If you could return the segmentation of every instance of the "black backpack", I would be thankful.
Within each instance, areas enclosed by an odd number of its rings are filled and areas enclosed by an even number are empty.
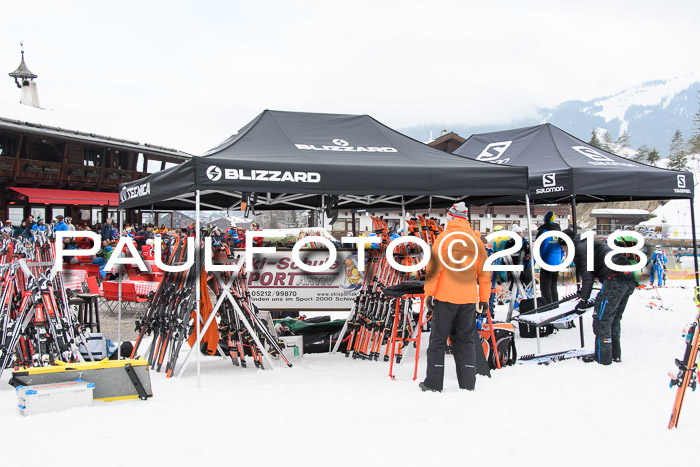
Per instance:
[[[521,338],[537,338],[537,327],[523,322],[519,322],[519,333]],[[524,299],[520,301],[519,310],[521,314],[534,309],[534,299]],[[539,326],[539,333],[540,337],[545,337],[553,333],[555,328],[550,324]],[[538,306],[544,306],[545,304],[541,296],[538,300]]]
[[[496,342],[496,347],[501,367],[514,365],[517,359],[517,351],[515,345],[515,326],[510,323],[502,323],[494,322],[494,335]],[[497,369],[496,355],[494,351],[492,341],[485,331],[480,332],[482,346],[484,350],[484,354],[488,353],[487,361],[490,368]]]

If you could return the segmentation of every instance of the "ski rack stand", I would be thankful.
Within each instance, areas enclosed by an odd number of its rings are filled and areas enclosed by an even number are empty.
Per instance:
[[[262,344],[245,315],[236,302],[230,291],[230,289],[237,277],[232,274],[227,284],[218,272],[213,273],[222,288],[222,293],[219,297],[208,319],[200,329],[200,333],[199,338],[196,342],[194,347],[189,350],[181,366],[176,375],[178,377],[183,373],[187,366],[193,350],[199,351],[201,337],[206,331],[209,328],[224,300],[228,300],[237,314],[239,318],[246,328],[268,363],[270,370],[274,368],[272,358]]]
[[[417,328],[415,336],[403,339],[404,342],[415,342],[416,347],[415,356],[414,373],[413,380],[417,380],[417,372],[420,353],[420,343],[422,334],[423,320],[425,305],[425,294],[408,294],[396,297],[395,303],[396,301],[391,337],[391,346],[390,365],[389,376],[392,380],[396,380],[393,369],[395,358],[395,347],[397,339],[397,331],[401,304],[402,300],[414,298],[419,298],[421,302]],[[408,311],[412,314],[412,309]]]
[[[512,322],[516,296],[516,292],[520,294],[521,299],[533,298],[527,289],[531,288],[525,286],[520,279],[520,274],[515,274],[516,271],[512,271],[512,282],[509,289],[511,294],[506,322]],[[513,265],[512,259],[509,255],[503,258],[506,265]]]
[[[398,319],[401,299],[415,298],[419,298],[421,302],[418,324],[415,335],[410,338],[404,339],[404,341],[415,342],[416,346],[413,382],[417,379],[418,362],[420,355],[420,345],[422,334],[422,328],[429,320],[423,321],[425,306],[425,294],[406,294],[397,298],[391,337],[391,351],[389,376],[392,380],[396,380],[393,370],[395,351],[395,345],[397,338]],[[502,368],[497,350],[497,345],[491,313],[487,311],[488,328],[487,332],[494,348],[494,353],[496,358],[497,370]],[[481,345],[475,342],[475,351],[481,350]]]

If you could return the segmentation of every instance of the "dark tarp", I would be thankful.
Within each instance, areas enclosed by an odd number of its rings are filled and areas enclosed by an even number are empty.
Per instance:
[[[194,191],[200,190],[202,209],[238,209],[242,199],[252,199],[255,192],[257,209],[305,209],[319,207],[329,200],[321,195],[339,195],[339,208],[400,208],[402,196],[408,208],[417,208],[445,206],[459,200],[476,203],[503,196],[523,198],[527,190],[527,167],[503,167],[467,159],[432,148],[391,129],[368,116],[286,112],[266,110],[237,133],[219,146],[178,166],[130,183],[120,185],[120,208],[132,208],[152,205],[157,208],[192,209],[194,205]]]
[[[461,146],[454,153],[470,159],[506,166],[528,167],[530,179],[530,196],[534,201],[560,203],[569,201],[574,195],[577,202],[619,201],[659,199],[692,199],[694,187],[693,175],[689,172],[680,172],[655,167],[629,160],[594,147],[550,124],[544,124],[538,126],[473,135]]]

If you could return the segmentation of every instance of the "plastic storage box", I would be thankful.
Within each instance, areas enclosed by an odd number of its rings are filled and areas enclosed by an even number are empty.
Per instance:
[[[283,350],[284,356],[289,360],[295,357],[299,357],[303,356],[303,336],[281,336],[280,339],[285,345],[285,347]]]
[[[41,413],[60,411],[75,407],[90,406],[93,400],[93,392],[95,384],[90,382],[79,380],[74,381],[58,383],[24,386],[16,387],[18,406],[21,414],[25,416]]]

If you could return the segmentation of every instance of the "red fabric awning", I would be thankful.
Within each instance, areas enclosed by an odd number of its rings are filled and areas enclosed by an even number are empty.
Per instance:
[[[98,206],[119,206],[119,198],[118,193],[97,192],[70,190],[47,189],[16,187],[10,187],[10,189],[26,197],[30,203],[55,204]]]

